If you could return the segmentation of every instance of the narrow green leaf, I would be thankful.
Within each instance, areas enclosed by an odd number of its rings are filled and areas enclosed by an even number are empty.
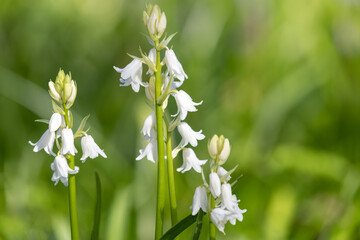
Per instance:
[[[192,225],[196,220],[197,219],[197,215],[194,216],[190,214],[190,215],[186,217],[177,224],[174,226],[163,235],[160,239],[161,240],[169,240],[173,239],[186,229]]]
[[[194,228],[193,233],[192,240],[197,240],[199,239],[202,227],[204,212],[200,209],[197,215],[196,224]]]
[[[91,240],[98,240],[99,238],[100,219],[101,215],[101,185],[100,178],[97,172],[95,172],[96,188],[96,200],[95,209],[93,226],[91,236]]]

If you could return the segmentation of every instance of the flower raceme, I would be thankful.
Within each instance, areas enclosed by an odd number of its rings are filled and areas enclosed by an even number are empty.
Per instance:
[[[41,122],[48,122],[48,128],[42,136],[39,141],[35,143],[29,142],[34,147],[32,151],[37,152],[43,149],[47,154],[55,156],[55,160],[51,164],[51,168],[54,172],[52,178],[56,185],[60,180],[66,187],[68,184],[68,174],[77,174],[79,170],[78,166],[71,170],[67,162],[67,158],[70,159],[70,155],[75,156],[77,150],[74,143],[74,139],[78,137],[83,136],[81,144],[83,155],[81,159],[84,163],[87,157],[94,158],[100,154],[102,157],[106,158],[104,151],[100,149],[91,136],[86,134],[87,133],[83,129],[89,116],[88,116],[83,119],[77,132],[74,134],[72,129],[73,125],[73,119],[70,109],[76,99],[77,91],[77,87],[75,81],[71,79],[71,74],[65,74],[63,70],[60,69],[55,82],[49,80],[49,96],[53,99],[52,103],[54,112],[49,121],[45,120],[41,120]],[[53,151],[55,141],[58,148],[57,155]],[[57,138],[61,135],[61,141]]]

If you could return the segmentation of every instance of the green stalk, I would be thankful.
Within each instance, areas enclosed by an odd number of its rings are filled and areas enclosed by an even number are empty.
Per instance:
[[[155,84],[155,96],[156,112],[157,134],[158,158],[157,188],[157,195],[156,218],[155,235],[155,239],[159,239],[162,235],[163,231],[163,224],[165,201],[165,159],[164,142],[163,123],[163,119],[162,104],[158,104],[158,99],[161,94],[161,71],[160,54],[160,50],[158,50],[159,40],[155,41],[156,55],[156,63]]]
[[[209,221],[209,240],[215,240],[216,238],[216,229],[214,223],[212,223],[211,218],[211,213],[210,210],[208,215]],[[209,198],[211,209],[214,209],[215,207],[215,200],[211,193],[210,194],[210,200]]]
[[[71,174],[68,181],[69,183],[68,192],[69,190],[69,198],[70,214],[71,234],[71,239],[73,240],[77,240],[79,239],[78,220],[77,216],[76,197],[76,188],[75,175]],[[75,156],[69,155],[68,162],[70,168],[73,169],[75,168],[75,164],[74,157]]]
[[[171,133],[169,132],[167,136],[166,148],[167,152],[167,160],[168,180],[169,192],[170,202],[171,218],[172,226],[174,226],[177,222],[177,207],[175,189],[174,173],[173,166],[172,148],[171,137]]]
[[[74,240],[79,240],[78,218],[77,216],[76,195],[76,184],[75,175],[71,174],[70,174],[68,178],[68,182],[69,202],[70,219],[71,231],[71,239]],[[68,163],[68,164],[71,169],[75,169],[75,161],[74,157],[70,154],[67,155]],[[65,113],[65,117],[64,115],[66,126],[69,126],[69,119],[68,110],[64,102],[63,106]]]

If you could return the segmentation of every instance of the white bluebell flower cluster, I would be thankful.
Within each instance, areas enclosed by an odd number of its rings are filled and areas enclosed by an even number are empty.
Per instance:
[[[241,222],[243,219],[243,214],[248,210],[239,208],[238,203],[241,201],[237,199],[236,195],[232,194],[232,185],[236,183],[236,181],[230,184],[229,182],[231,178],[230,174],[236,169],[236,167],[228,172],[222,166],[227,160],[230,154],[231,147],[228,139],[221,135],[220,137],[214,134],[208,145],[208,150],[211,157],[210,164],[209,185],[207,182],[203,174],[203,184],[196,188],[193,200],[192,211],[192,215],[196,215],[200,209],[205,212],[210,213],[210,219],[221,232],[225,234],[224,230],[226,222],[230,222],[234,226],[237,220]],[[210,199],[211,197],[215,204],[212,207]]]
[[[155,106],[160,100],[164,112],[168,104],[169,97],[173,97],[177,107],[177,112],[170,117],[174,118],[165,122],[166,130],[171,133],[176,127],[182,138],[181,142],[174,150],[173,158],[183,149],[183,165],[176,170],[183,173],[192,169],[201,173],[201,165],[205,164],[207,160],[199,160],[191,148],[185,147],[189,144],[193,147],[198,146],[198,140],[202,140],[206,137],[202,134],[202,130],[198,131],[194,131],[185,120],[188,113],[197,111],[196,106],[202,104],[202,100],[198,103],[194,102],[187,92],[179,89],[188,77],[175,54],[174,50],[169,48],[168,44],[175,34],[163,38],[156,50],[154,42],[162,37],[166,28],[166,16],[157,5],[153,6],[150,5],[143,15],[144,23],[148,30],[149,34],[148,39],[152,46],[147,56],[140,50],[142,57],[137,57],[131,56],[134,58],[128,65],[123,68],[113,67],[120,75],[120,86],[131,86],[134,92],[138,93],[141,86],[145,88],[145,93],[151,104],[152,110],[150,114],[145,120],[141,132],[144,136],[144,139],[149,141],[145,148],[139,150],[140,153],[136,160],[140,160],[145,157],[150,161],[155,163],[158,155],[157,150],[157,138]],[[166,70],[161,73],[162,81],[161,92],[161,96],[157,103],[155,101],[155,73],[157,72],[156,65],[157,61],[161,62],[161,66],[166,66]],[[157,51],[166,50],[163,59],[157,59]],[[148,66],[147,76],[143,78],[143,64]],[[165,139],[167,135],[166,132],[164,137]]]
[[[68,174],[77,174],[79,171],[79,167],[70,168],[67,161],[70,155],[74,156],[78,152],[74,144],[74,139],[82,136],[81,145],[83,155],[80,160],[83,162],[89,157],[93,159],[100,155],[105,158],[107,157],[103,150],[100,149],[93,139],[92,136],[87,134],[87,130],[83,130],[89,116],[86,116],[82,121],[76,133],[74,134],[72,129],[73,125],[73,118],[70,109],[74,102],[77,94],[77,89],[75,81],[71,79],[71,74],[65,74],[64,71],[60,69],[55,82],[49,80],[49,93],[53,100],[52,104],[54,112],[49,120],[38,120],[48,124],[48,128],[42,136],[39,141],[35,143],[29,142],[34,147],[32,151],[37,152],[43,149],[46,153],[55,157],[54,161],[51,164],[51,168],[54,172],[51,180],[55,182],[55,186],[60,181],[66,186],[68,186]],[[56,154],[52,151],[55,143],[58,149]]]

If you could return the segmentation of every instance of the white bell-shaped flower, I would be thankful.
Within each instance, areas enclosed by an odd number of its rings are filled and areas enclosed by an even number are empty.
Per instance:
[[[181,90],[174,94],[174,98],[175,98],[178,110],[178,112],[171,117],[173,117],[179,114],[180,112],[180,119],[183,120],[186,118],[188,112],[193,112],[197,111],[197,108],[195,106],[202,104],[202,101],[198,103],[193,102],[192,99],[185,91]]]
[[[236,200],[234,203],[233,198],[231,186],[229,183],[225,183],[227,184],[222,184],[221,189],[221,205],[222,207],[227,209],[230,211],[234,211],[238,204]]]
[[[55,156],[55,155],[52,151],[55,139],[55,132],[50,132],[50,131],[48,128],[43,135],[41,137],[38,142],[34,143],[33,144],[30,140],[29,142],[33,147],[34,145],[33,151],[36,152],[40,151],[40,150],[44,149],[47,154]]]
[[[181,122],[177,127],[178,130],[182,138],[180,145],[185,146],[189,143],[194,147],[198,146],[198,142],[196,141],[204,139],[206,137],[202,134],[202,130],[196,132],[185,122]]]
[[[87,136],[83,136],[81,140],[81,145],[83,154],[80,160],[84,163],[85,162],[87,157],[89,157],[92,159],[96,158],[100,154],[102,157],[107,158],[107,157],[103,150],[101,150],[97,144],[95,142],[92,136],[90,135],[85,135]]]
[[[142,63],[139,59],[135,58],[132,62],[129,63],[126,67],[122,69],[114,66],[114,69],[121,74],[120,82],[121,82],[120,86],[127,86],[131,85],[132,89],[136,92],[139,92],[140,86],[140,85],[146,87],[147,85],[146,83],[142,82]]]
[[[144,158],[146,156],[148,160],[155,163],[155,161],[157,158],[157,142],[156,138],[151,138],[150,142],[147,145],[144,149],[141,149],[139,150],[140,154],[136,159],[136,160],[140,160]]]
[[[219,230],[220,231],[224,234],[225,234],[224,229],[226,224],[228,220],[228,216],[232,215],[231,214],[231,212],[227,210],[220,208],[216,208],[212,210],[210,215],[211,219],[211,220]]]
[[[62,115],[58,113],[54,113],[51,117],[49,123],[49,128],[50,132],[54,132],[58,130],[61,125],[62,121]]]
[[[212,194],[215,198],[219,197],[221,193],[221,184],[219,176],[215,172],[211,172],[209,176],[209,188]]]
[[[193,150],[189,148],[185,148],[183,151],[183,165],[179,168],[177,168],[177,171],[183,173],[190,170],[192,167],[196,172],[201,173],[201,165],[203,165],[208,161],[206,160],[199,160]]]
[[[198,186],[195,191],[193,199],[192,210],[192,215],[196,215],[201,207],[202,211],[207,212],[207,192],[205,187],[203,186]]]
[[[66,186],[68,186],[68,174],[74,174],[78,173],[79,169],[79,167],[75,166],[75,169],[71,169],[68,165],[66,158],[62,155],[57,155],[59,156],[56,156],[54,161],[51,164],[51,168],[54,172],[52,177],[51,180],[55,182],[55,184],[56,186],[59,181],[59,180]]]
[[[77,150],[74,145],[74,138],[73,134],[72,129],[67,128],[63,128],[61,132],[62,147],[61,151],[62,155],[69,154],[70,154],[74,156],[77,151]]]
[[[228,215],[227,214],[226,219],[233,225],[235,225],[237,220],[241,222],[242,222],[243,218],[243,213],[247,212],[247,209],[245,209],[243,210],[238,207],[238,205],[236,205],[234,210],[230,212],[232,213]],[[232,201],[237,203],[241,200],[237,200],[236,195],[233,195],[232,197]]]
[[[154,130],[156,125],[156,119],[155,112],[151,112],[147,118],[145,119],[141,132],[143,135],[150,138],[152,134],[152,130]]]
[[[171,48],[170,50],[166,50],[164,60],[167,66],[168,71],[172,77],[172,75],[175,75],[173,76],[183,82],[184,80],[188,78],[188,77],[184,71],[182,66],[180,62],[178,60],[173,50]]]

